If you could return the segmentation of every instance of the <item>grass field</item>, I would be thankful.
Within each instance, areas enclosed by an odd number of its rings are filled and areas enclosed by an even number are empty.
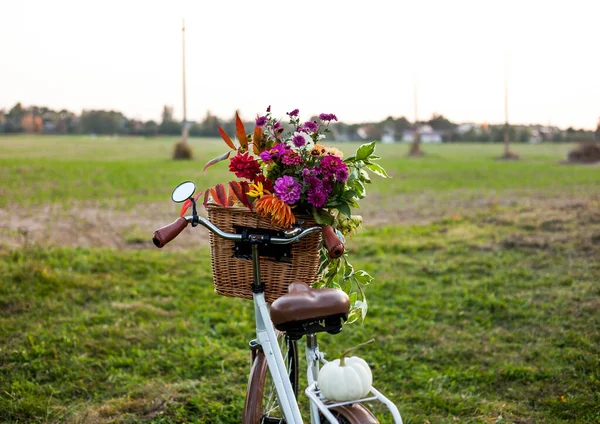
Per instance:
[[[347,325],[341,336],[321,336],[322,349],[331,356],[374,335],[378,341],[361,352],[375,370],[375,384],[398,404],[406,423],[501,422],[511,423],[600,422],[600,168],[558,165],[570,147],[561,145],[514,145],[523,160],[509,163],[495,161],[500,145],[458,145],[425,146],[426,158],[405,159],[405,145],[379,145],[378,150],[393,179],[374,181],[363,210],[367,228],[347,244],[355,263],[370,272],[377,280],[368,288],[369,314],[364,324]],[[206,238],[204,230],[193,230],[162,251],[150,248],[147,239],[155,227],[175,219],[177,208],[168,201],[172,186],[185,179],[195,180],[200,187],[229,180],[225,165],[202,174],[203,163],[223,150],[215,140],[192,140],[197,160],[182,163],[169,161],[173,139],[90,139],[86,137],[0,138],[0,277],[0,422],[76,422],[237,423],[242,409],[248,362],[247,342],[252,336],[252,302],[216,296],[212,291],[209,251],[198,239]],[[339,145],[348,154],[356,144]]]

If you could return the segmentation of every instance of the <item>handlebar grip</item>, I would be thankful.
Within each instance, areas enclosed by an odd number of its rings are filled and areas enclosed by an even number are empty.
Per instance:
[[[179,235],[186,227],[188,223],[186,219],[180,216],[177,220],[170,224],[155,230],[152,240],[155,246],[159,248],[164,247],[168,243]]]
[[[322,232],[324,243],[328,251],[330,258],[334,259],[339,257],[343,255],[344,251],[344,245],[335,232],[332,226],[325,226],[322,228]]]

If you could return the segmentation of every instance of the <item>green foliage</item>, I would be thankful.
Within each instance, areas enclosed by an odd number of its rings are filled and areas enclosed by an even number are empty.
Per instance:
[[[107,134],[111,135],[121,132],[124,128],[125,118],[122,113],[114,111],[94,110],[84,110],[82,113],[80,123],[82,132],[86,133]]]
[[[387,174],[383,167],[375,163],[381,157],[374,155],[376,142],[371,142],[360,146],[354,155],[344,160],[349,170],[349,177],[342,192],[334,192],[326,205],[329,211],[318,210],[313,207],[313,215],[319,225],[332,225],[338,230],[341,237],[355,231],[363,220],[353,219],[351,207],[359,208],[358,201],[366,197],[366,189],[365,184],[371,184],[371,179],[368,173],[367,169],[382,177],[386,178]],[[328,258],[326,250],[322,248],[321,261],[319,271],[324,276],[317,284],[321,287],[333,287],[342,289],[350,296],[351,302],[350,322],[356,321],[359,317],[364,320],[368,309],[364,286],[372,281],[372,277],[363,270],[355,270],[348,260],[348,255],[344,254],[341,258],[333,259]]]

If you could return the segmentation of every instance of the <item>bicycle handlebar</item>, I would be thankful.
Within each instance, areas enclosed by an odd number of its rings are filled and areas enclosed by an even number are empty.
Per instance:
[[[290,244],[298,241],[304,237],[315,232],[322,231],[324,243],[328,251],[331,258],[338,258],[344,253],[344,246],[341,240],[337,236],[331,226],[327,226],[321,227],[315,226],[308,228],[289,238],[273,237],[269,238],[270,243],[279,245]],[[156,247],[161,248],[174,239],[187,227],[188,223],[193,222],[195,216],[188,216],[179,218],[172,223],[156,230],[153,235],[152,241]],[[242,241],[242,234],[227,233],[223,231],[207,219],[202,217],[196,216],[197,223],[205,227],[220,237],[232,241]]]

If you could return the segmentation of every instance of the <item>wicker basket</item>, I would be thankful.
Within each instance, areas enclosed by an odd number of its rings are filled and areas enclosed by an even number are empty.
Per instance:
[[[265,285],[265,297],[267,302],[272,302],[281,296],[287,293],[288,286],[291,282],[300,281],[311,284],[318,280],[320,233],[314,233],[307,236],[297,243],[291,245],[290,262],[280,262],[261,257],[260,262],[261,280]],[[250,286],[253,281],[253,271],[251,259],[235,257],[235,243],[216,236],[211,232],[210,237],[211,255],[214,284],[216,293],[226,296],[253,299],[253,294]],[[207,204],[208,219],[225,232],[235,233],[240,227],[254,228],[268,230],[283,230],[272,224],[270,220],[250,211],[246,208],[236,207],[225,208],[215,205]],[[297,218],[304,221],[303,228],[317,225],[313,218],[309,216],[298,216]]]

